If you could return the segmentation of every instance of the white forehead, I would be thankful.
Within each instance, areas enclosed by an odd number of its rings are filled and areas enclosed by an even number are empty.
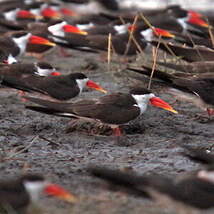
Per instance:
[[[114,28],[117,32],[118,34],[122,34],[127,32],[127,30],[130,25],[128,22],[127,24],[117,25],[114,26]]]
[[[132,97],[136,100],[137,103],[141,103],[143,101],[149,101],[151,97],[152,98],[156,96],[152,93],[149,94],[137,95],[133,95],[132,93]]]
[[[81,30],[86,30],[91,28],[94,27],[94,24],[90,22],[89,24],[76,24],[76,28],[77,27]]]
[[[180,25],[185,29],[187,29],[188,24],[187,23],[188,18],[186,17],[182,18],[178,18],[177,20]]]
[[[79,87],[80,91],[80,93],[81,93],[83,89],[86,85],[86,83],[87,83],[89,79],[87,78],[83,78],[85,79],[76,79],[76,81]]]
[[[45,181],[26,181],[25,180],[24,185],[27,191],[28,190],[33,191],[41,189],[41,190],[45,187],[46,183]]]
[[[35,66],[37,69],[38,70],[34,73],[37,74],[40,76],[47,76],[51,74],[51,73],[55,71],[55,68],[51,69],[47,69],[46,67],[46,69],[38,67],[40,66],[35,65]]]
[[[27,43],[29,38],[30,38],[31,34],[32,33],[28,33],[28,34],[19,38],[12,38],[13,40],[17,45],[20,49],[20,54],[23,54],[26,48]]]
[[[8,11],[9,12],[4,12],[3,15],[5,19],[11,21],[15,21],[16,20],[16,16],[17,12],[21,9],[16,8],[16,9]]]
[[[25,181],[24,184],[25,188],[32,200],[33,201],[37,201],[39,198],[40,193],[42,192],[45,187],[46,187],[47,183],[46,181]]]
[[[67,24],[67,23],[68,22],[64,21],[60,23],[58,23],[56,24],[48,27],[48,31],[52,33],[54,35],[59,36],[63,36],[64,35],[64,31],[62,31],[63,26]]]
[[[17,61],[10,53],[7,60],[8,64],[12,64],[17,62]]]
[[[30,37],[30,36],[33,34],[29,33],[24,36],[22,36],[18,38],[12,38],[16,43],[20,43],[24,41],[27,41]]]
[[[144,113],[146,111],[149,101],[152,97],[154,97],[156,96],[152,93],[148,94],[138,95],[132,95],[132,96],[135,100],[137,104],[135,104],[133,105],[137,107],[140,108],[140,114]]]
[[[147,29],[140,32],[140,34],[146,39],[144,40],[151,41],[153,37],[153,32],[151,28],[149,28]]]
[[[35,15],[39,16],[40,14],[40,8],[36,8],[34,9],[30,9],[29,11]]]

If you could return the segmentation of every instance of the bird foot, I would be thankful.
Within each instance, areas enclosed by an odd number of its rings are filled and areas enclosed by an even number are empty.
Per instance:
[[[214,109],[207,108],[207,112],[209,117],[212,117],[214,114]]]
[[[26,93],[23,91],[19,90],[18,93],[18,97],[19,95],[22,102],[27,102],[27,98],[26,100],[23,96],[26,96]]]
[[[113,135],[119,137],[117,136],[122,136],[122,133],[120,127],[116,127],[118,128],[113,128]]]

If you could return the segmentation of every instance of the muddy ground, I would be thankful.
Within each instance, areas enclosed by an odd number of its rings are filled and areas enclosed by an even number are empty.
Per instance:
[[[176,102],[173,106],[180,114],[174,114],[150,106],[146,113],[124,129],[127,134],[119,139],[112,136],[98,135],[94,136],[90,135],[90,125],[84,124],[77,130],[68,130],[69,119],[46,115],[25,109],[25,103],[21,102],[16,90],[0,89],[0,107],[0,156],[1,160],[0,167],[0,177],[5,177],[19,174],[25,171],[41,173],[70,190],[80,198],[79,203],[73,205],[48,198],[42,198],[40,213],[55,214],[113,214],[138,213],[145,214],[176,213],[176,211],[145,199],[139,198],[117,191],[108,191],[106,183],[87,175],[86,167],[93,164],[106,166],[112,168],[122,169],[126,168],[142,174],[154,172],[172,177],[176,175],[198,169],[200,165],[192,162],[181,154],[183,150],[180,145],[191,145],[197,147],[213,148],[214,142],[214,122],[205,123],[195,118],[196,114],[201,113],[201,110],[188,103]],[[91,79],[99,83],[110,92],[121,91],[127,91],[130,85],[137,84],[147,86],[149,79],[134,75],[130,79],[130,73],[124,70],[125,64],[117,60],[111,63],[110,71],[108,71],[106,62],[102,62],[99,55],[92,53],[84,53],[77,51],[70,51],[72,56],[68,58],[60,58],[56,50],[44,58],[64,70],[78,71],[86,73]],[[175,101],[174,97],[164,94],[162,83],[154,82],[152,87],[159,96],[170,103]],[[103,95],[97,92],[87,90],[78,99],[86,97],[98,97]],[[24,57],[23,61],[32,61],[32,57]],[[142,64],[143,58],[139,57],[137,64]],[[213,213],[212,209],[207,213]]]

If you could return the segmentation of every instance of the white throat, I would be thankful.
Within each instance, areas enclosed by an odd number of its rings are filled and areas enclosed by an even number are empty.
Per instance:
[[[156,96],[152,93],[148,94],[140,95],[132,95],[132,96],[135,100],[137,104],[133,105],[140,108],[140,114],[144,113],[146,110],[149,103],[149,100],[153,97],[154,97]]]
[[[185,18],[178,18],[177,20],[182,27],[183,27],[184,31],[187,30],[188,26],[187,22],[186,24],[187,18],[188,17],[183,17]]]
[[[147,29],[140,32],[140,33],[144,38],[146,41],[152,41],[153,37],[153,31],[149,28]]]
[[[64,20],[62,23],[59,23],[48,27],[48,31],[52,34],[56,36],[64,37],[65,35],[65,34],[62,28],[63,28],[63,26],[67,24]]]
[[[76,81],[80,90],[80,92],[81,94],[84,87],[85,87],[87,82],[89,79],[87,78],[83,79],[76,79]]]
[[[128,28],[130,25],[130,23],[126,23],[128,24],[116,25],[115,24],[114,28],[117,32],[117,34],[123,34],[127,32]]]
[[[30,9],[29,11],[35,15],[39,16],[40,14],[40,8],[36,9]]]
[[[4,18],[9,21],[15,21],[16,20],[16,16],[17,12],[21,9],[16,8],[15,10],[10,11],[3,13]]]
[[[94,24],[90,22],[89,24],[76,24],[76,28],[77,27],[81,30],[87,30],[94,27]]]
[[[31,181],[27,181],[23,183],[25,184],[24,185],[26,189],[26,190],[30,196],[33,202],[38,201],[40,193],[42,192],[46,185],[46,182],[44,181],[39,181],[35,182]]]
[[[28,40],[30,38],[31,34],[32,33],[29,33],[25,36],[23,36],[19,38],[12,38],[13,40],[17,45],[20,49],[20,55],[24,53],[25,52]]]
[[[17,62],[17,61],[10,53],[7,59],[8,64],[12,64]]]

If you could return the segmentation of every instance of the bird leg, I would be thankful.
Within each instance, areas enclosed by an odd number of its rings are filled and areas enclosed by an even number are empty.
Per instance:
[[[199,122],[203,123],[212,122],[213,121],[213,117],[212,117],[214,114],[214,109],[209,108],[208,107],[206,112],[203,112],[203,116],[202,114],[200,114],[195,117],[197,121],[198,119],[199,121]],[[204,115],[205,113],[207,115]]]
[[[18,97],[19,95],[22,102],[26,102],[27,100],[24,98],[22,97],[27,95],[26,94],[25,91],[19,90],[18,91]]]
[[[207,112],[209,117],[212,117],[210,116],[214,115],[214,109],[208,108],[207,107]]]
[[[113,129],[112,127],[113,133],[113,135],[116,136],[122,136],[122,133],[120,127],[114,127]]]

